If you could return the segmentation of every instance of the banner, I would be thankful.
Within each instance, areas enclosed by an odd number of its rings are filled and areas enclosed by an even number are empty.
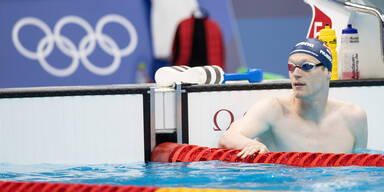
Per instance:
[[[143,162],[150,159],[146,152],[145,140],[150,138],[145,133],[146,126],[144,121],[149,121],[143,116],[145,108],[143,104],[145,99],[139,90],[131,94],[110,94],[115,91],[110,89],[106,91],[88,90],[96,95],[81,95],[82,90],[78,90],[79,95],[65,96],[50,95],[52,91],[41,92],[43,97],[0,98],[0,113],[2,117],[0,141],[0,163],[29,164],[52,163],[57,164],[92,164],[115,163],[130,163]],[[76,94],[76,90],[70,90],[72,94]],[[20,95],[29,93],[21,91]],[[135,90],[126,90],[126,92]]]
[[[146,77],[147,71],[151,64],[152,58],[149,25],[149,2],[140,0],[132,0],[128,1],[120,0],[109,1],[95,0],[69,0],[65,1],[55,0],[28,1],[14,0],[5,0],[0,2],[0,12],[4,15],[0,19],[1,26],[0,37],[0,88],[43,86],[61,86],[115,84],[135,83],[137,81],[146,82],[148,78]]]
[[[279,89],[277,90],[255,90],[233,91],[194,92],[188,94],[188,126],[189,144],[211,147],[218,147],[218,142],[220,137],[229,127],[231,123],[240,118],[247,112],[249,108],[263,98],[279,96],[286,96],[291,93],[291,89]]]
[[[188,93],[188,108],[187,116],[188,122],[188,144],[212,147],[218,147],[218,142],[221,135],[229,128],[230,124],[243,116],[247,112],[250,107],[262,99],[270,97],[281,97],[288,96],[292,93],[292,89],[241,90],[243,91],[224,89],[221,91],[210,91],[206,88],[200,92],[195,91]],[[367,86],[363,87],[331,87],[329,93],[329,98],[333,98],[355,104],[360,106],[367,112],[368,126],[368,149],[384,150],[384,143],[381,137],[384,133],[382,126],[382,120],[380,103],[382,103],[382,98],[384,97],[383,86]]]

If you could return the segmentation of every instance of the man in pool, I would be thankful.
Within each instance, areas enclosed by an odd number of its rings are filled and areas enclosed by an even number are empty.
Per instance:
[[[332,59],[330,50],[320,40],[314,39],[308,39],[295,45],[289,55],[288,62],[289,77],[291,81],[293,92],[290,96],[286,97],[267,98],[253,105],[245,115],[240,119],[233,122],[229,129],[222,135],[219,141],[219,146],[225,148],[242,149],[237,155],[243,158],[257,152],[262,153],[270,151],[324,152],[339,153],[349,153],[356,148],[366,148],[367,142],[367,119],[365,111],[357,105],[333,99],[328,99],[329,86],[332,67]]]

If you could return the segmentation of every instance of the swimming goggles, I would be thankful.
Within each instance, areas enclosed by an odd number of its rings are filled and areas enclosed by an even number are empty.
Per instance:
[[[324,66],[324,64],[320,63],[316,64],[311,62],[305,62],[300,65],[297,65],[291,62],[289,62],[288,65],[288,70],[292,72],[294,72],[295,68],[298,67],[303,70],[307,72],[314,70],[316,67],[320,66]]]

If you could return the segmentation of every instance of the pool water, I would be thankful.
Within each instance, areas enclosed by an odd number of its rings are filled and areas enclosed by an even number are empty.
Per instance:
[[[22,181],[47,182],[98,184],[119,185],[152,186],[163,187],[180,187],[203,188],[262,190],[287,190],[312,191],[384,191],[384,167],[360,167],[356,166],[346,167],[305,168],[281,165],[267,164],[258,164],[232,163],[217,161],[210,161],[208,162],[174,163],[157,163],[153,162],[146,164],[142,163],[122,164],[78,165],[39,164],[37,165],[17,165],[5,163],[0,164],[0,180],[7,181]]]

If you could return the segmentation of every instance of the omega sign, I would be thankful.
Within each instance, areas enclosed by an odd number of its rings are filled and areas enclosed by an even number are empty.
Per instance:
[[[231,123],[233,123],[235,119],[234,115],[232,111],[228,109],[220,109],[214,113],[213,118],[213,125],[214,123],[213,130],[216,131],[225,131],[230,128]],[[244,112],[244,114],[243,117],[245,114]]]

